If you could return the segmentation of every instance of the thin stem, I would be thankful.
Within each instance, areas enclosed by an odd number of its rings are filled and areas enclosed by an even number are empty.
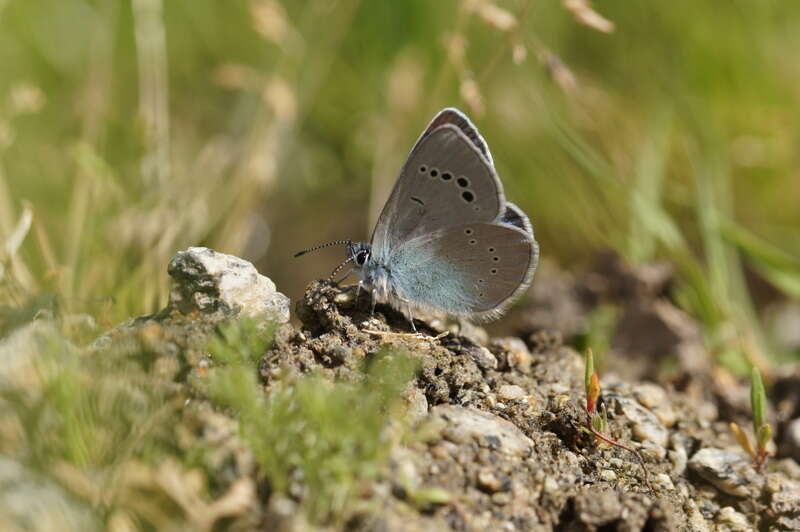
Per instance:
[[[651,483],[648,470],[645,463],[643,455],[638,450],[611,439],[598,431],[594,428],[591,422],[591,415],[587,410],[587,423],[586,425],[589,431],[597,438],[611,445],[625,450],[635,455],[639,461],[643,471],[646,485],[650,491],[654,493],[655,491]]]

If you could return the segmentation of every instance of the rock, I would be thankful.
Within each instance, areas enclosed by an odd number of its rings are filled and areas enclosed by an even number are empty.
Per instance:
[[[795,461],[800,462],[800,418],[796,418],[787,424],[782,440],[784,449],[781,451],[785,454],[795,459]]]
[[[659,487],[664,490],[674,491],[675,487],[671,479],[666,473],[661,473],[654,476],[653,483],[654,485]]]
[[[694,500],[690,498],[686,500],[684,508],[686,515],[687,530],[691,530],[693,532],[705,532],[710,530],[708,523]]]
[[[516,401],[522,399],[527,395],[524,389],[519,386],[515,385],[501,385],[497,393],[498,398],[505,401]]]
[[[575,511],[580,522],[591,527],[600,527],[611,524],[622,516],[623,508],[619,495],[613,491],[609,490],[594,490],[590,493],[579,494],[575,499]]]
[[[728,506],[721,509],[715,518],[716,530],[720,532],[746,532],[752,530],[752,526],[748,521],[745,515],[736,511],[733,507]]]
[[[196,312],[220,319],[238,315],[242,315],[284,323],[289,321],[289,299],[276,290],[275,284],[268,278],[259,274],[252,264],[237,257],[216,252],[210,249],[201,247],[191,247],[186,250],[177,253],[168,266],[168,273],[173,279],[169,302],[169,307],[177,310],[184,315]]]
[[[642,406],[637,402],[621,396],[614,397],[620,408],[624,416],[631,422],[631,426],[634,437],[639,441],[647,441],[651,442],[657,446],[663,448],[667,446],[669,436],[669,432],[666,428],[653,413]]]
[[[776,475],[769,475],[765,484],[765,490],[769,497],[769,508],[775,514],[800,519],[800,482],[786,479]]]
[[[425,394],[417,388],[413,388],[407,395],[405,398],[407,405],[407,419],[412,425],[417,423],[427,416],[428,412],[428,403]]]
[[[524,342],[520,339],[515,337],[493,339],[489,346],[492,352],[503,355],[503,358],[506,362],[507,366],[522,373],[529,373],[531,368],[532,358],[531,354]]]
[[[493,414],[475,409],[449,405],[438,405],[432,409],[431,416],[442,420],[446,425],[442,433],[445,438],[455,443],[464,444],[475,441],[492,449],[511,456],[524,457],[530,453],[533,443],[517,426]]]
[[[508,491],[511,487],[511,480],[506,476],[497,474],[489,468],[484,468],[477,474],[477,485],[483,490],[489,493],[493,493],[503,491]]]
[[[483,370],[495,370],[498,366],[497,358],[485,347],[481,346],[476,346],[465,349],[466,353],[470,356],[477,366]]]
[[[663,388],[657,385],[650,383],[642,383],[633,387],[632,392],[635,399],[644,407],[650,409],[665,404],[667,401],[667,395]]]
[[[726,450],[714,448],[706,448],[700,450],[692,456],[688,463],[691,470],[723,492],[738,497],[749,497],[748,481],[742,470],[747,466],[747,462],[741,455]]]
[[[599,474],[600,478],[608,482],[614,482],[617,480],[617,476],[615,472],[613,470],[607,469],[602,469]]]

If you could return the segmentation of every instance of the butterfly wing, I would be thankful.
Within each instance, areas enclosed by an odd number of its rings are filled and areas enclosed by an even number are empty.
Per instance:
[[[446,227],[468,222],[491,222],[500,216],[506,202],[486,144],[466,117],[455,109],[446,109],[437,115],[416,143],[377,222],[372,238],[373,252],[377,258],[386,258],[391,250],[401,243]]]
[[[450,124],[458,127],[486,159],[490,165],[493,165],[493,160],[487,144],[474,125],[467,116],[457,109],[453,108],[445,108],[437,114],[420,137],[420,140],[439,127],[446,124]]]
[[[538,246],[535,241],[530,224],[524,214],[512,205],[513,222],[474,222],[448,227],[407,241],[393,250],[387,261],[391,284],[399,301],[418,308],[443,310],[451,314],[484,321],[498,318],[511,302],[529,286],[538,260]]]

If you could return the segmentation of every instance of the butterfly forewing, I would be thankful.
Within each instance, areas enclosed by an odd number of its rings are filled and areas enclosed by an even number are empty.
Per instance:
[[[491,164],[459,127],[453,124],[444,124],[425,134],[414,148],[381,214],[373,234],[373,250],[377,257],[386,257],[389,251],[398,244],[443,228],[468,222],[491,222],[498,217],[505,203],[502,187]]]
[[[459,128],[490,164],[493,165],[493,160],[486,142],[466,115],[454,108],[445,108],[437,114],[420,137],[420,140],[439,127],[446,124],[452,124]]]

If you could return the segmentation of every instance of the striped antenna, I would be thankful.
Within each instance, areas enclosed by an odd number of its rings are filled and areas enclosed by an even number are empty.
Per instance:
[[[351,244],[352,240],[339,240],[320,245],[295,253],[294,256],[295,258],[314,251],[328,247],[336,245]]]
[[[353,257],[351,257],[347,259],[333,270],[329,276],[327,281],[330,281],[348,264],[354,260]]]

